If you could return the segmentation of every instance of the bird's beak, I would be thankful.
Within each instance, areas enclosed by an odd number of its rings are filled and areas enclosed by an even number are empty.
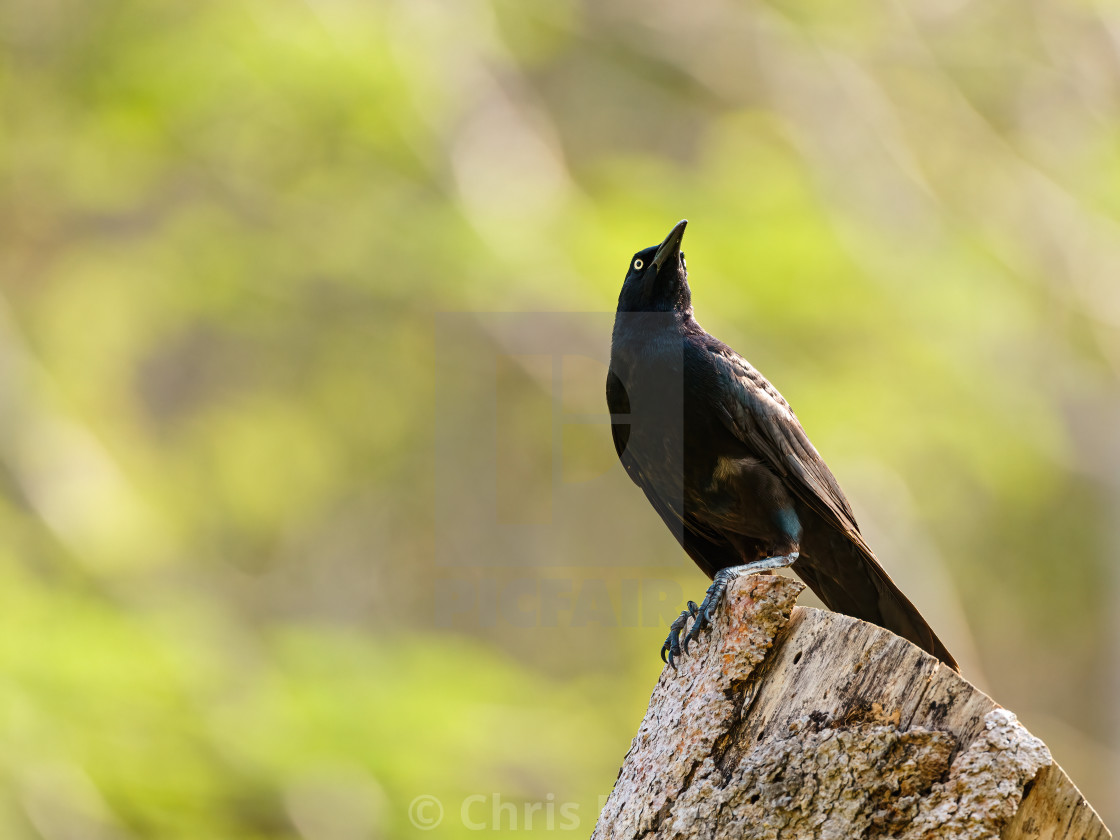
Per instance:
[[[674,227],[659,247],[654,256],[653,263],[658,271],[666,265],[671,264],[676,265],[679,260],[680,246],[688,220],[681,220]]]

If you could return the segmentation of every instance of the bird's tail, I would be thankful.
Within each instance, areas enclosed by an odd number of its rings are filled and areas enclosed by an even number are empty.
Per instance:
[[[814,546],[815,552],[802,554],[792,568],[809,586],[829,609],[861,619],[885,628],[910,641],[958,672],[958,664],[917,609],[895,584],[871,552],[858,545],[839,533],[835,533],[827,546]]]

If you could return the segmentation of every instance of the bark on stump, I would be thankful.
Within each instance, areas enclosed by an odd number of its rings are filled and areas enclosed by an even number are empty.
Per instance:
[[[1012,714],[915,646],[883,629],[843,615],[793,605],[803,585],[781,576],[752,576],[733,582],[712,629],[680,662],[679,672],[666,667],[595,829],[592,840],[669,840],[673,838],[952,838],[1022,840],[1104,840],[1111,835],[1040,741],[1029,733]]]

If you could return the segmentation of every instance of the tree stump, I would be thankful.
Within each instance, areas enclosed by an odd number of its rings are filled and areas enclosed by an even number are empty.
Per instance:
[[[593,840],[671,840],[675,838],[930,838],[1003,838],[1007,840],[1103,840],[1112,836],[1042,743],[1017,722],[1016,717],[932,657],[889,631],[840,614],[793,606],[803,584],[781,576],[751,576],[733,582],[712,629],[680,660],[679,671],[666,667],[594,831]]]

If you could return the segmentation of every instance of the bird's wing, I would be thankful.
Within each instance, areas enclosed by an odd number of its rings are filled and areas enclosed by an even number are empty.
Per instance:
[[[871,553],[859,532],[854,514],[837,481],[809,439],[789,405],[776,389],[744,359],[725,346],[709,352],[719,384],[718,396],[721,419],[730,432],[760,456],[775,473],[782,477],[799,498],[845,534],[850,540]]]
[[[850,552],[827,551],[794,568],[829,607],[880,625],[910,640],[958,671],[955,661],[916,608],[889,578],[860,534],[850,506],[836,480],[810,441],[787,403],[762,375],[727,347],[712,348],[708,356],[716,370],[719,413],[726,428],[785,481],[787,487],[842,534],[852,548]]]

